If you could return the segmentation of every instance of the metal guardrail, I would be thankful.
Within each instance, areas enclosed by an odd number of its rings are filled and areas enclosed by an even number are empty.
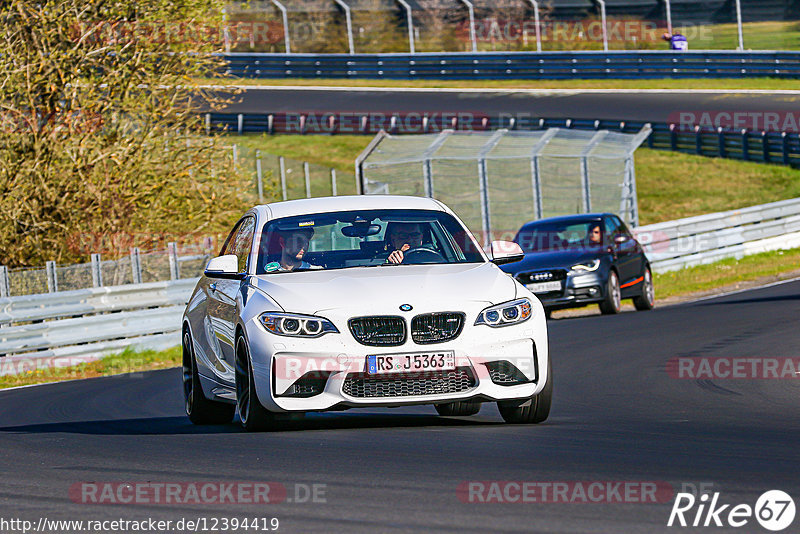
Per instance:
[[[340,78],[385,79],[534,79],[671,78],[736,78],[759,77],[794,78],[800,77],[800,52],[782,51],[692,51],[682,52],[660,51],[592,51],[570,52],[548,52],[377,54],[300,54],[232,53],[223,55],[228,63],[225,74],[243,78]]]
[[[503,113],[497,116],[452,113],[448,114],[404,113],[400,114],[340,113],[332,112],[322,114],[300,113],[229,114],[219,113],[207,113],[207,123],[209,130],[233,133],[304,134],[351,134],[374,135],[383,130],[392,134],[410,134],[437,133],[447,129],[473,131],[498,130],[541,130],[551,128],[605,130],[636,134],[649,123],[653,131],[646,141],[646,147],[654,149],[766,163],[800,166],[800,133],[719,129],[711,131],[697,127],[689,132],[674,124],[588,119],[513,117]]]
[[[800,198],[778,202],[639,227],[634,231],[643,245],[655,272],[666,272],[703,264],[711,263],[728,258],[739,258],[753,253],[800,247]]]
[[[180,344],[180,317],[198,279],[184,280],[86,289],[49,294],[31,295],[0,299],[0,375],[15,374],[36,369],[61,367],[96,360],[110,353],[132,348],[164,349]]]

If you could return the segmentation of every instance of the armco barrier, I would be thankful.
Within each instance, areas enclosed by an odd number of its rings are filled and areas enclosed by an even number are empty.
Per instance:
[[[727,258],[740,258],[753,253],[800,247],[800,198],[773,203],[644,226],[635,229],[636,236],[644,246],[655,272],[673,271],[687,267],[715,262]]]
[[[390,115],[370,113],[267,113],[260,114],[207,113],[206,123],[209,130],[233,133],[304,134],[353,134],[376,135],[381,129],[393,134],[416,134],[438,132],[446,129],[480,131],[501,129],[522,130],[556,128],[606,130],[637,134],[647,123],[643,121],[621,121],[586,119],[540,118],[525,116],[515,117],[505,114],[493,116],[468,113],[407,113]],[[646,143],[647,148],[750,161],[800,166],[800,134],[796,133],[741,130],[724,130],[708,131],[697,128],[693,131],[684,131],[674,125],[665,123],[650,123],[653,131]]]
[[[197,278],[174,281],[124,285],[0,299],[0,375],[14,374],[39,368],[61,367],[94,360],[129,347],[139,348],[162,349],[180,344],[180,320],[185,306],[197,282]]]
[[[691,51],[678,53],[669,51],[615,51],[605,52],[591,51],[573,52],[552,52],[375,54],[298,54],[236,53],[226,54],[228,75],[245,78],[345,78],[368,79],[548,79],[699,78],[734,78],[757,77],[800,78],[800,52],[780,51]]]

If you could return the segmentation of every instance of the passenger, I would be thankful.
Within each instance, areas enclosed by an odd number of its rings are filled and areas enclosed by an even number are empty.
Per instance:
[[[314,228],[305,228],[297,230],[279,231],[278,242],[281,248],[281,256],[279,262],[271,262],[265,266],[265,272],[286,272],[298,270],[309,270],[320,269],[323,267],[312,265],[305,261],[304,257],[309,248],[309,244],[314,234]]]
[[[403,262],[405,252],[411,249],[421,247],[423,243],[423,232],[420,223],[391,223],[387,231],[388,244],[386,249],[391,251],[387,260],[388,263],[399,264]]]

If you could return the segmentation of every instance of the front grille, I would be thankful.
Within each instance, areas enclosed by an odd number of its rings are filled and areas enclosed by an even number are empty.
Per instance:
[[[413,341],[418,344],[431,344],[444,342],[452,340],[458,337],[463,327],[465,318],[465,314],[456,312],[444,312],[419,315],[413,318],[411,325],[411,333]]]
[[[490,379],[496,384],[507,386],[528,383],[529,381],[521,371],[509,361],[496,361],[494,362],[488,362],[485,364],[488,370]]]
[[[451,371],[378,376],[371,375],[364,373],[352,373],[347,375],[343,385],[343,392],[349,396],[359,398],[372,398],[403,397],[423,395],[433,395],[463,392],[475,387],[475,379],[469,367],[461,367]]]
[[[406,337],[406,326],[405,321],[402,317],[392,316],[368,316],[364,317],[353,318],[348,321],[348,325],[351,332],[354,337],[359,343],[369,346],[398,346],[404,344]]]

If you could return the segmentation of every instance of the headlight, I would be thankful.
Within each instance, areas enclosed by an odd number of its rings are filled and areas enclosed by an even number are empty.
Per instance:
[[[572,274],[583,274],[587,272],[592,272],[596,271],[599,267],[601,263],[599,259],[594,259],[589,261],[580,263],[572,266],[571,271]]]
[[[484,324],[491,327],[501,327],[521,323],[530,318],[532,314],[532,309],[531,302],[526,298],[517,300],[497,305],[484,309],[478,316],[475,325]]]
[[[286,313],[267,312],[260,316],[261,322],[266,329],[272,333],[283,336],[311,338],[319,337],[328,333],[339,333],[338,329],[328,320],[320,317]]]

